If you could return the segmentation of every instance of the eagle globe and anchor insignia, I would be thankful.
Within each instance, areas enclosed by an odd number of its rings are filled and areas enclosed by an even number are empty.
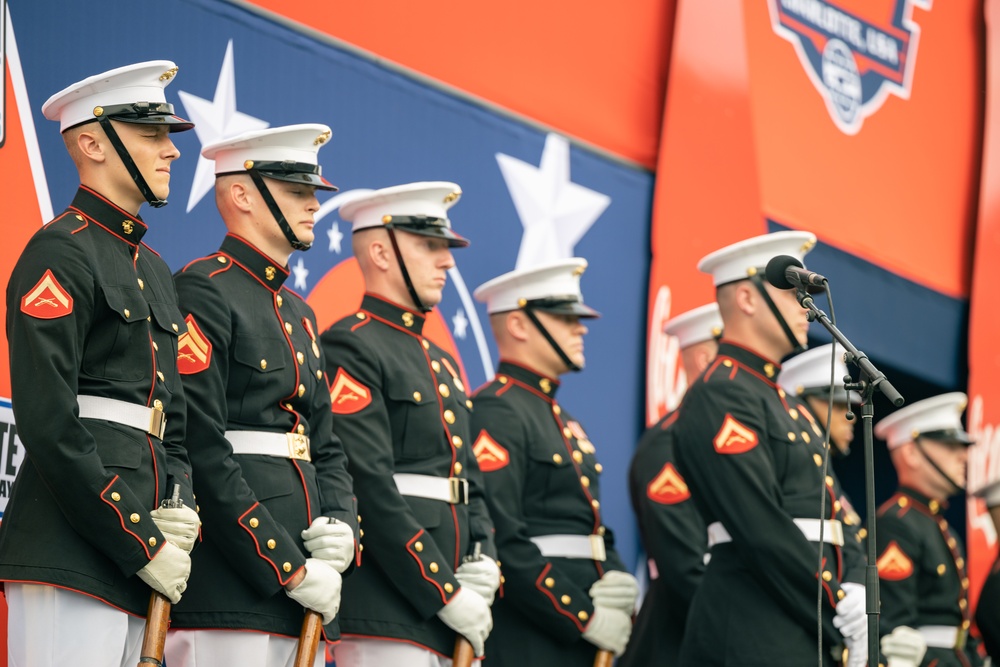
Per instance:
[[[775,33],[793,44],[800,61],[818,91],[824,98],[834,123],[844,134],[853,135],[860,131],[864,119],[878,111],[891,93],[904,100],[909,98],[915,67],[920,26],[912,20],[914,6],[929,11],[933,0],[769,0],[771,21]]]

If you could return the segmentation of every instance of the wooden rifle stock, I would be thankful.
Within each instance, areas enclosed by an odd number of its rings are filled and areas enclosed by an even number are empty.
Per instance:
[[[610,650],[599,649],[595,657],[593,667],[612,667],[614,656]]]
[[[297,651],[293,667],[312,667],[318,648],[319,642],[323,632],[322,615],[312,610],[306,610],[297,647]]]
[[[168,598],[157,592],[153,592],[150,597],[145,627],[145,631],[141,649],[138,667],[163,667],[164,647],[167,632],[170,622],[170,616],[171,604]]]
[[[471,667],[472,663],[475,658],[473,646],[466,638],[459,636],[456,639],[453,657],[453,663],[452,667]]]

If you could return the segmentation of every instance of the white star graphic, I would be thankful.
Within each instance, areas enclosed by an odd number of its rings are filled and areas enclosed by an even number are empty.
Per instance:
[[[228,44],[213,100],[209,101],[182,90],[178,93],[185,111],[185,116],[195,123],[195,132],[202,147],[212,142],[248,131],[264,129],[268,127],[269,123],[236,110],[235,83],[233,56],[233,43],[231,39]],[[190,212],[199,201],[212,189],[215,180],[214,171],[214,161],[199,156],[186,210]]]
[[[309,270],[305,266],[303,259],[299,256],[297,263],[293,266],[292,271],[294,275],[294,288],[298,290],[305,291],[307,290],[307,279],[309,274]]]
[[[453,331],[454,335],[460,339],[465,339],[467,334],[467,329],[469,322],[462,308],[459,308],[452,319]]]
[[[344,236],[339,227],[339,221],[334,221],[331,228],[327,232],[329,239],[329,252],[335,252],[339,255],[342,251],[341,244]]]
[[[524,229],[516,265],[521,268],[572,257],[575,246],[612,201],[609,196],[570,182],[570,143],[559,135],[551,133],[547,136],[539,167],[500,153],[496,154],[496,158]]]

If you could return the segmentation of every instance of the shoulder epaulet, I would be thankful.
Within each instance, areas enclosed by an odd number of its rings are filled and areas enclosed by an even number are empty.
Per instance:
[[[904,494],[896,493],[882,504],[877,511],[877,515],[880,517],[896,509],[896,515],[900,516],[909,509],[909,500]]]
[[[66,210],[45,224],[43,228],[48,229],[65,230],[74,233],[79,230],[85,228],[88,224],[87,220],[78,214],[74,215],[72,210]]]
[[[181,269],[180,273],[193,272],[201,273],[210,277],[222,272],[227,271],[233,266],[233,262],[227,257],[218,253],[195,259],[190,262]]]

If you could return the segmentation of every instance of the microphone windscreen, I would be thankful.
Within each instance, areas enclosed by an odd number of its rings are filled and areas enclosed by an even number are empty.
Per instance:
[[[787,255],[778,255],[769,260],[765,268],[765,278],[771,285],[779,289],[791,289],[796,286],[788,280],[785,274],[787,268],[792,267],[803,268],[803,264],[797,258]]]

